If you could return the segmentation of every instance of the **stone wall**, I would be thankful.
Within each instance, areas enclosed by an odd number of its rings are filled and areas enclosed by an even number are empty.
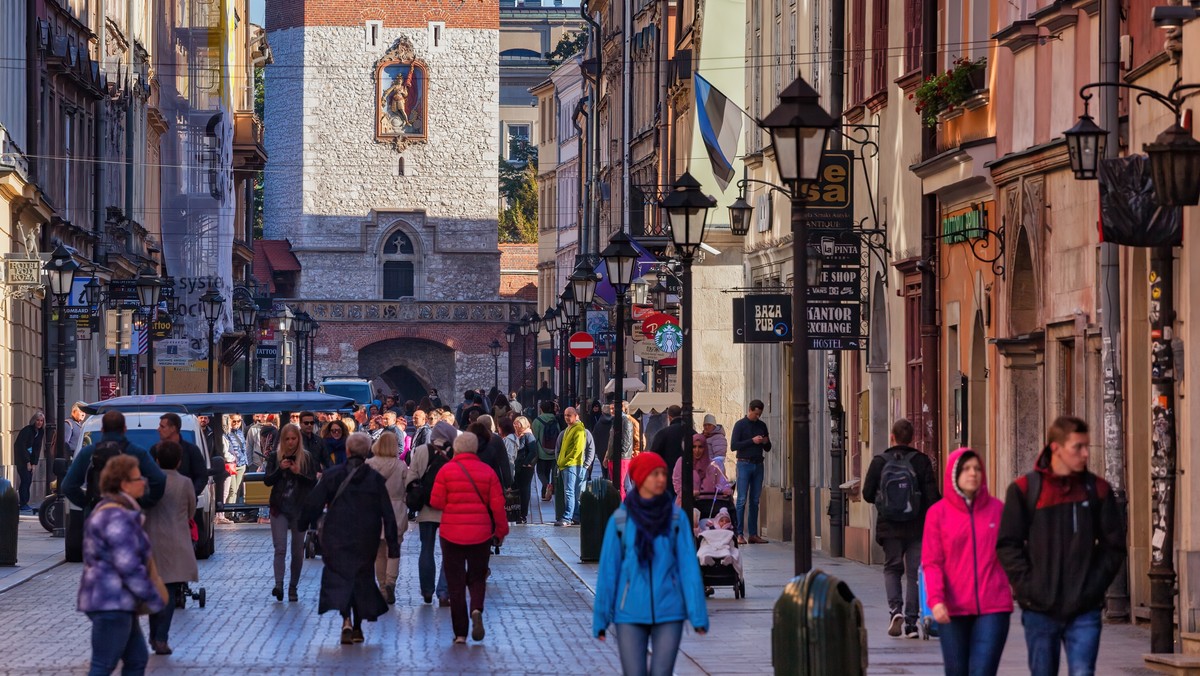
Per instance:
[[[268,171],[266,179],[265,237],[289,239],[303,267],[298,295],[311,298],[378,297],[382,294],[382,275],[378,252],[384,239],[397,227],[406,231],[417,249],[418,297],[454,299],[494,298],[499,289],[499,260],[496,223],[498,191],[498,31],[447,27],[434,49],[427,28],[383,28],[377,46],[367,46],[362,25],[278,30],[271,32],[272,46],[278,40],[275,65],[267,69],[267,150],[279,165],[302,165],[299,171]],[[426,140],[400,152],[375,140],[375,64],[403,34],[428,68]]]

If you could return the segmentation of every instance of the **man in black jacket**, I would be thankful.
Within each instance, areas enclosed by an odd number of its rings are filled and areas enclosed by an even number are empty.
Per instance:
[[[771,451],[772,446],[767,425],[760,419],[765,407],[763,401],[755,399],[750,402],[746,415],[734,425],[729,445],[737,454],[737,466],[736,485],[737,493],[735,529],[739,544],[766,543],[766,539],[758,535],[758,511],[764,475],[764,454]],[[749,538],[745,538],[744,529],[749,531]]]
[[[663,458],[669,468],[673,468],[676,462],[684,452],[691,452],[691,440],[694,430],[686,427],[683,420],[681,407],[673,405],[667,409],[668,425],[659,431],[654,438],[650,450]],[[675,495],[671,481],[667,481],[667,490],[674,499]]]
[[[920,563],[925,515],[929,507],[941,498],[934,469],[929,457],[911,446],[915,428],[908,419],[899,419],[892,426],[890,447],[873,458],[862,484],[862,497],[877,506],[876,540],[885,552],[884,575],[890,613],[888,633],[892,637],[900,636],[902,631],[905,638],[918,638],[917,623],[919,612],[918,570]],[[902,481],[885,477],[885,466],[892,461],[907,461],[916,480],[915,490],[909,494],[916,504],[910,514],[889,516],[885,514],[884,495],[894,501],[897,494],[906,490]],[[906,577],[906,589],[901,586],[901,577]]]
[[[177,471],[192,481],[197,497],[201,494],[208,482],[210,474],[210,464],[203,454],[199,446],[182,438],[181,434],[182,420],[178,414],[168,412],[161,416],[158,431],[161,442],[174,442],[180,445],[183,451]],[[155,444],[150,450],[151,456],[157,461],[159,444]]]
[[[1101,613],[1106,591],[1126,557],[1126,534],[1109,483],[1087,471],[1089,437],[1087,424],[1078,418],[1063,416],[1055,420],[1048,432],[1048,443],[1041,453],[1032,472],[1018,478],[1008,487],[997,543],[997,555],[1013,587],[1014,596],[1021,607],[1031,673],[1052,674],[1058,671],[1060,646],[1065,646],[1070,673],[1093,673],[1101,635]]]

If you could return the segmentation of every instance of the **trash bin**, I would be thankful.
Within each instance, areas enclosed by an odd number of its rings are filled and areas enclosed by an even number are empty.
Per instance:
[[[77,563],[83,561],[83,528],[85,520],[85,514],[83,510],[76,507],[68,500],[64,508],[65,522],[64,553],[66,562]]]
[[[599,561],[608,519],[620,504],[620,496],[613,482],[603,479],[597,479],[589,482],[587,487],[580,497],[580,560],[584,562]]]
[[[0,566],[15,566],[17,562],[19,515],[19,501],[17,493],[8,480],[0,478]]]
[[[867,673],[867,638],[862,605],[844,581],[815,569],[804,576],[794,578],[786,587],[774,606],[772,634],[772,661],[775,675],[818,676],[836,674],[843,676],[858,676]]]

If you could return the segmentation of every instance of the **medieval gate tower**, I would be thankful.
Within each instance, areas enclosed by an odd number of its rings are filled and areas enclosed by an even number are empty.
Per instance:
[[[267,0],[266,21],[275,62],[266,71],[265,144],[272,161],[265,178],[264,239],[289,241],[301,268],[293,300],[320,323],[313,362],[317,375],[358,375],[381,379],[404,398],[416,398],[435,387],[449,401],[465,388],[492,385],[494,361],[486,346],[496,337],[504,344],[504,327],[531,309],[525,302],[501,297],[497,221],[499,134],[498,101],[498,0]]]

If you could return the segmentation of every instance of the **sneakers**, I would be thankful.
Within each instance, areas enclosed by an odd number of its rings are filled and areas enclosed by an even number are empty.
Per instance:
[[[554,524],[555,527],[568,527],[572,525],[571,521],[564,519],[563,520],[557,521]]]
[[[485,630],[482,621],[482,611],[477,609],[472,611],[470,615],[472,626],[472,631],[471,638],[476,641],[482,641],[485,636]]]
[[[887,634],[892,637],[899,637],[902,631],[903,615],[899,613],[892,614],[889,624]]]
[[[903,634],[904,638],[909,639],[919,639],[919,633],[916,625],[912,624],[906,624],[904,627]]]

